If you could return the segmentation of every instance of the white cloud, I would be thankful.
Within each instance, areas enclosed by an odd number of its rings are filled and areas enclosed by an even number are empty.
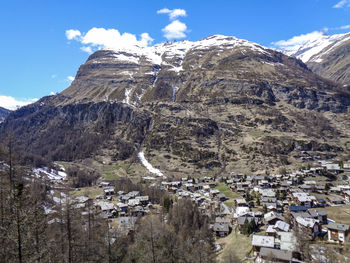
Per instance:
[[[75,78],[72,76],[68,76],[67,79],[68,82],[73,82]]]
[[[52,91],[51,90],[50,95],[54,95],[56,94]]]
[[[33,98],[35,99],[17,99],[13,97],[9,96],[0,96],[0,107],[7,108],[5,109],[15,110],[21,107],[37,101],[39,99]]]
[[[186,10],[182,9],[173,9],[171,10],[167,8],[164,8],[159,10],[158,9],[157,14],[167,14],[169,15],[169,19],[172,20],[173,20],[181,16],[187,16]]]
[[[145,47],[151,44],[153,40],[148,33],[142,33],[139,39],[137,39],[136,35],[129,33],[125,33],[121,34],[117,29],[112,29],[99,28],[95,28],[90,29],[86,34],[82,34],[78,37],[72,38],[75,40],[85,45],[80,49],[88,53],[91,53],[96,50],[104,48],[109,49],[119,50],[123,49],[127,49],[133,46]],[[67,30],[66,33],[67,39],[69,39],[67,34]]]
[[[68,40],[72,40],[74,39],[76,40],[80,38],[81,36],[81,32],[79,30],[69,29],[71,30],[66,30],[66,32],[65,33]]]
[[[311,41],[315,41],[319,39],[323,36],[324,36],[327,30],[326,28],[325,30],[319,31],[315,31],[310,33],[304,34],[298,35],[300,36],[295,36],[287,40],[281,40],[276,42],[272,42],[272,44],[275,48],[283,50],[289,52],[295,52],[299,50],[299,48],[306,44],[306,43]]]
[[[339,29],[343,30],[350,29],[350,25],[346,25],[339,27]]]
[[[84,46],[80,48],[81,50],[90,54],[93,52],[91,47],[89,46]]]
[[[333,8],[341,8],[350,7],[350,0],[341,0],[341,1],[334,5]]]
[[[185,31],[186,33],[187,28],[186,24],[183,23],[178,20],[176,20],[172,22],[164,28],[162,30],[164,34],[165,38],[169,39],[168,40],[185,38],[186,36]]]

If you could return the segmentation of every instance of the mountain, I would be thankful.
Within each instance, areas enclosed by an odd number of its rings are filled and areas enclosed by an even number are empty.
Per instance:
[[[6,117],[10,114],[11,110],[10,110],[0,107],[0,123],[4,121]]]
[[[147,171],[137,160],[137,156],[142,156],[163,174],[176,176],[220,173],[229,171],[256,172],[278,168],[285,165],[293,166],[302,165],[305,158],[326,158],[348,155],[350,128],[348,109],[350,104],[350,95],[333,83],[312,72],[302,61],[248,41],[226,36],[215,35],[196,42],[184,41],[161,44],[146,48],[132,47],[127,50],[100,50],[92,54],[79,69],[71,86],[58,95],[45,97],[33,104],[23,107],[9,115],[0,128],[0,136],[3,141],[10,130],[16,138],[19,150],[26,153],[26,161],[39,165],[51,160],[83,163],[97,169],[97,163],[106,163],[118,168],[120,173],[142,175]]]
[[[323,34],[315,39],[308,41],[304,44],[299,46],[289,47],[289,49],[283,51],[288,55],[294,56],[302,60],[314,72],[324,77],[339,83],[346,85],[350,85],[350,33],[345,34],[327,35]]]

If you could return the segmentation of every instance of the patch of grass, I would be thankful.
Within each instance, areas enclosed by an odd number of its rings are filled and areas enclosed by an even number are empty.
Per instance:
[[[227,257],[227,254],[231,254],[241,260],[242,259],[246,257],[248,253],[250,253],[252,250],[251,240],[251,236],[248,237],[239,233],[238,231],[233,230],[231,234],[224,238],[218,240],[217,243],[218,243],[224,246],[223,250],[220,251],[218,255],[218,262],[224,262],[225,257]]]
[[[105,166],[103,168],[103,172],[105,175],[105,179],[108,180],[112,180],[117,178],[121,175],[125,175],[126,173],[126,164],[124,163],[116,163],[118,164]]]
[[[350,205],[346,205],[344,206],[331,206],[323,208],[322,209],[326,211],[328,214],[328,218],[334,220],[338,223],[340,223],[349,224],[350,220]]]
[[[100,188],[96,186],[92,186],[94,187],[85,187],[78,190],[75,190],[71,192],[74,197],[85,196],[87,196],[91,198],[94,198],[99,195],[103,195],[103,189]]]
[[[240,195],[232,191],[229,187],[230,186],[228,186],[224,184],[220,184],[214,188],[220,191],[220,193],[227,195],[226,196],[226,197],[232,199],[240,197]]]
[[[228,207],[232,209],[233,207],[234,209],[234,200],[227,200],[229,201],[225,201],[224,204]]]
[[[253,137],[261,137],[265,135],[265,133],[261,130],[253,130],[255,131],[250,131],[249,134]]]

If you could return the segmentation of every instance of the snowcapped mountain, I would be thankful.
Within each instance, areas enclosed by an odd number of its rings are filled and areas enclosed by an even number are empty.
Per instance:
[[[297,58],[301,59],[304,63],[313,62],[319,63],[322,62],[322,57],[336,48],[346,41],[350,40],[350,32],[345,34],[337,34],[333,35],[319,34],[315,34],[315,37],[308,41],[302,44],[297,44],[288,46],[282,49],[283,52],[288,55],[297,57]]]
[[[317,32],[311,34],[310,40],[304,43],[298,43],[294,45],[283,45],[282,42],[281,51],[285,54],[299,58],[305,63],[316,73],[324,77],[343,84],[350,84],[350,33],[342,34],[328,35]]]
[[[166,43],[144,48],[135,46],[121,50],[100,50],[93,53],[79,69],[71,86],[59,94],[42,98],[38,102],[21,108],[9,115],[0,126],[0,139],[4,140],[10,130],[16,137],[16,143],[24,152],[32,154],[31,160],[41,156],[54,161],[75,161],[102,155],[112,162],[139,159],[145,170],[137,168],[134,172],[144,176],[145,171],[152,175],[184,175],[208,173],[224,167],[230,169],[246,167],[251,163],[252,169],[259,170],[273,166],[280,167],[284,161],[275,156],[299,156],[297,151],[323,151],[327,154],[341,151],[338,137],[348,138],[350,129],[344,118],[348,118],[350,99],[342,95],[334,84],[314,73],[300,60],[254,43],[232,37],[215,35],[196,42],[185,41]],[[344,129],[334,130],[339,124],[338,117],[344,125]],[[253,151],[254,160],[247,161],[247,154]],[[218,137],[222,138],[222,146],[219,147]],[[228,158],[228,166],[222,162]],[[322,114],[329,111],[335,114]]]

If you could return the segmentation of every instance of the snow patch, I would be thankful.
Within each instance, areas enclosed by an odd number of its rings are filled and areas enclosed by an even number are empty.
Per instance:
[[[125,91],[125,97],[123,101],[122,102],[127,104],[130,105],[130,94],[132,90],[132,88],[126,88]]]
[[[165,177],[163,173],[158,169],[153,167],[146,159],[144,155],[143,151],[142,151],[138,153],[138,156],[142,164],[143,165],[144,165],[149,172],[154,174],[160,177]]]
[[[67,174],[63,171],[56,171],[52,169],[49,169],[45,167],[46,168],[41,168],[33,169],[34,176],[38,178],[47,177],[49,180],[54,181],[60,181],[66,178],[67,176]]]

